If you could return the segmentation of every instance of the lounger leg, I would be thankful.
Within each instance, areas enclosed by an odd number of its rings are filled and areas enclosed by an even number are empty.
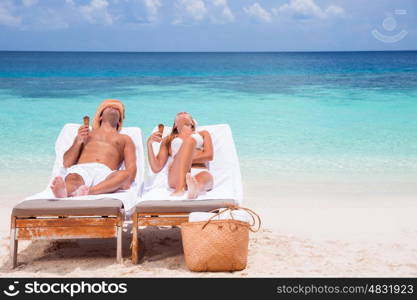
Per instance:
[[[15,268],[17,265],[17,257],[18,241],[16,238],[16,229],[14,228],[11,229],[10,240],[10,251],[12,262],[12,268]]]
[[[131,256],[132,264],[137,264],[138,262],[138,220],[137,215],[135,212],[133,215],[133,220],[132,229],[133,233],[132,238],[132,254]]]
[[[118,263],[122,263],[122,226],[117,226],[117,261]]]

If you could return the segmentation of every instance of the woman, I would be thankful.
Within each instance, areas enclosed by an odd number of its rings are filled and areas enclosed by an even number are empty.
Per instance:
[[[206,131],[195,132],[195,123],[190,114],[185,112],[177,113],[170,135],[162,139],[162,134],[158,131],[154,133],[148,138],[147,145],[149,163],[151,168],[154,173],[158,173],[165,165],[168,161],[168,185],[175,190],[170,196],[180,196],[188,189],[188,199],[195,199],[200,194],[212,189],[213,185],[213,178],[208,169],[208,162],[213,159],[213,147],[210,134]],[[155,156],[152,145],[153,142],[161,142],[159,153]]]

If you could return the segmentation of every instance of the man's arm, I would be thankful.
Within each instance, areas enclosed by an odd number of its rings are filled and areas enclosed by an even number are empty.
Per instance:
[[[127,185],[122,188],[126,189],[129,188],[131,184],[134,180],[136,176],[137,169],[136,160],[136,151],[135,146],[132,140],[129,136],[125,136],[124,158],[125,168],[129,175],[128,185]]]
[[[197,150],[193,158],[192,163],[205,163],[205,162],[213,160],[213,146],[210,134],[206,131],[205,130],[200,133],[204,136],[203,137],[204,145],[203,150]]]
[[[65,153],[63,157],[63,164],[65,168],[66,168],[70,167],[78,162],[78,160],[83,148],[83,146],[88,137],[89,129],[90,128],[86,125],[82,125],[78,130],[77,136],[76,136],[72,145]]]

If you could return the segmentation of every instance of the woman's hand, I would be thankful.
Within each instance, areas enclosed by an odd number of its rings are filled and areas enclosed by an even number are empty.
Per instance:
[[[203,137],[203,148],[202,150],[198,149],[194,152],[192,163],[206,163],[209,161],[213,160],[213,146],[210,134],[206,131],[202,131],[196,134],[201,134]]]
[[[196,149],[194,152],[193,157],[193,159],[199,157],[203,152],[204,151],[200,149]]]
[[[154,142],[158,142],[158,143],[162,141],[162,134],[158,131],[154,132],[148,139],[147,142],[148,144],[152,144]]]
[[[193,132],[192,125],[190,124],[184,124],[181,128],[181,130],[179,127],[178,132],[179,132],[178,137],[182,138],[183,140],[189,137]]]
[[[166,144],[162,138],[162,134],[158,131],[156,132],[155,132],[149,137],[147,141],[148,157],[149,165],[152,171],[152,172],[157,173],[161,170],[167,161],[168,159],[169,154],[168,152],[168,148]],[[161,144],[159,148],[159,152],[155,155],[152,144],[154,142],[161,142]]]

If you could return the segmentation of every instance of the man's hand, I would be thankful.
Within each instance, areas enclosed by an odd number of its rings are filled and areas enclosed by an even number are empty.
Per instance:
[[[89,132],[89,126],[87,125],[83,125],[79,127],[77,135],[77,139],[78,143],[82,144],[86,142],[88,138]]]
[[[147,142],[148,144],[152,144],[154,142],[158,142],[158,143],[162,141],[162,134],[158,131],[154,132],[148,139]]]

